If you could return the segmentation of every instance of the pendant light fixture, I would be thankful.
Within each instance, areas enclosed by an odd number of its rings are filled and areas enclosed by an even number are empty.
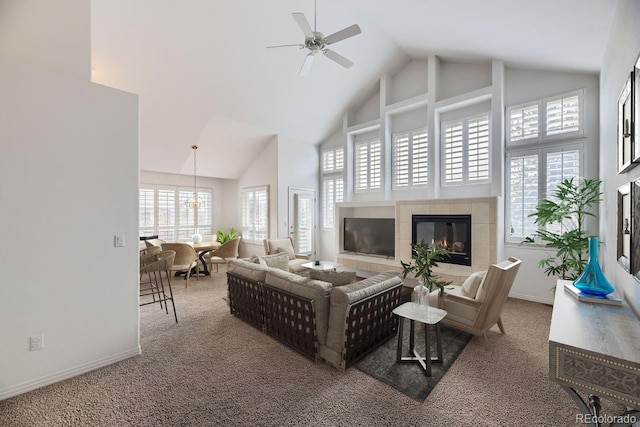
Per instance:
[[[187,208],[201,208],[205,206],[205,202],[198,196],[196,182],[196,155],[198,147],[197,145],[192,145],[193,152],[194,156],[194,189],[192,197],[188,200],[187,200],[185,204]]]

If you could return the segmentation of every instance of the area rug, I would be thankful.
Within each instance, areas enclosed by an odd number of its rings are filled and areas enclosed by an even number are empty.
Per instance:
[[[391,386],[405,394],[419,401],[424,401],[432,390],[444,375],[469,342],[473,335],[459,330],[441,325],[443,353],[443,363],[432,363],[432,376],[426,376],[419,362],[411,363],[396,363],[397,345],[397,338],[392,338],[353,366],[359,370]],[[424,325],[416,322],[415,327],[415,347],[420,355],[425,355],[424,334]],[[403,349],[403,355],[408,356],[409,348],[409,322],[406,321],[404,334]],[[435,355],[435,332],[432,328],[431,339],[432,354]]]

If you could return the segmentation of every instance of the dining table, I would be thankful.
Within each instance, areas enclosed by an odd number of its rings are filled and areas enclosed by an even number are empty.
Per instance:
[[[206,254],[217,249],[221,246],[221,243],[214,241],[202,241],[197,243],[193,242],[188,242],[195,250],[198,254],[198,256],[203,267],[200,271],[201,274],[206,275],[210,275],[206,260],[204,257]]]

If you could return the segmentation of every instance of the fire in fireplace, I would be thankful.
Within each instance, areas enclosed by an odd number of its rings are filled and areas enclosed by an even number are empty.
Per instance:
[[[412,215],[412,244],[423,242],[433,244],[437,243],[447,249],[450,253],[450,257],[445,257],[439,262],[471,266],[471,215]]]

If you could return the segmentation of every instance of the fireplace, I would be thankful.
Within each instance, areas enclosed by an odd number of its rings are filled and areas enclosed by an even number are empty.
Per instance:
[[[451,256],[443,258],[440,262],[460,265],[471,266],[471,215],[412,215],[412,243],[414,244],[423,241],[426,243],[437,243],[449,250]]]

